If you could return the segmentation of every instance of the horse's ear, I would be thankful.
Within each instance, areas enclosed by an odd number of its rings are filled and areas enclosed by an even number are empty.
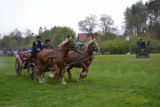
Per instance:
[[[72,36],[73,40],[75,37],[73,34]]]
[[[90,44],[96,41],[96,39],[90,39],[89,44]]]
[[[70,38],[69,34],[68,37],[69,38]]]
[[[93,42],[97,41],[95,40],[97,39],[92,39]]]
[[[93,40],[96,41],[95,37]]]

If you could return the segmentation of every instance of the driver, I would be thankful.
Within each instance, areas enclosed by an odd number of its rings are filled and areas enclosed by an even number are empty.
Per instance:
[[[44,44],[41,42],[41,36],[37,36],[37,38],[36,36],[37,40],[33,42],[32,48],[31,57],[32,58],[36,59],[37,55],[37,53],[43,49],[44,48]]]

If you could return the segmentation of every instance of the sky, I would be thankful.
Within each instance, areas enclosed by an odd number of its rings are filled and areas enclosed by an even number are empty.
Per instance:
[[[139,0],[0,0],[0,33],[1,35],[8,34],[16,28],[23,32],[27,29],[31,29],[31,30],[34,34],[38,34],[39,27],[45,27],[49,29],[55,26],[66,26],[72,28],[76,33],[81,32],[78,28],[78,23],[80,20],[84,20],[87,16],[90,16],[90,14],[96,15],[98,20],[102,14],[106,14],[110,16],[113,20],[115,24],[116,25],[114,26],[121,30],[121,26],[124,20],[124,13],[127,7],[129,7],[133,4],[139,1]],[[144,3],[149,0],[141,0]]]

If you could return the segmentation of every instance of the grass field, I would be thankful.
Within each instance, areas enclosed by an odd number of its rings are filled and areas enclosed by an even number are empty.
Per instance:
[[[160,107],[160,54],[155,54],[148,58],[135,58],[135,55],[102,55],[96,56],[91,66],[90,67],[88,77],[84,79],[82,83],[77,83],[76,80],[80,73],[81,69],[72,69],[73,79],[69,80],[65,74],[67,85],[61,85],[57,79],[51,80],[46,79],[46,83],[40,84],[35,80],[31,80],[28,78],[26,70],[23,70],[23,73],[21,77],[17,77],[14,67],[15,59],[14,57],[0,57],[0,107]]]

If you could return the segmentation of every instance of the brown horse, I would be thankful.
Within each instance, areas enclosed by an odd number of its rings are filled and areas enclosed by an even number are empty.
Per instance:
[[[44,82],[42,78],[42,73],[46,71],[42,70],[45,68],[43,67],[48,68],[52,67],[54,70],[53,75],[50,77],[54,78],[55,76],[59,76],[60,80],[62,84],[66,84],[65,79],[64,81],[64,76],[67,64],[66,62],[66,58],[68,54],[69,50],[70,50],[74,49],[73,50],[77,48],[77,46],[74,41],[72,37],[69,37],[60,44],[58,49],[56,50],[49,50],[45,49],[39,52],[37,56],[37,64],[38,72],[37,72],[39,83],[43,83]],[[58,71],[60,70],[61,72]]]
[[[98,44],[97,43],[95,39],[91,39],[93,40],[89,40],[84,49],[85,50],[83,50],[79,52],[70,51],[68,55],[69,61],[69,68],[68,66],[67,71],[69,79],[73,78],[72,77],[72,75],[70,71],[73,67],[80,68],[82,68],[82,71],[78,79],[77,78],[77,82],[81,82],[81,79],[86,77],[88,72],[88,69],[93,59],[94,53],[94,52],[98,52],[99,50]]]

